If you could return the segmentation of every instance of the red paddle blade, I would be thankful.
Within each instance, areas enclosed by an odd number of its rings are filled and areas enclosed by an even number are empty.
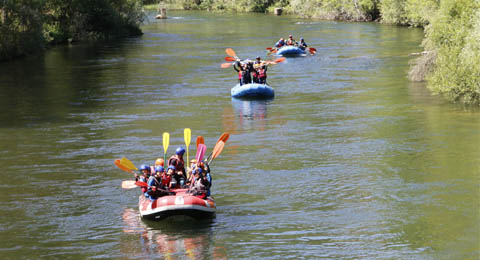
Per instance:
[[[202,161],[207,148],[205,144],[199,144],[197,151],[196,158],[197,163]]]
[[[316,48],[310,47],[309,46],[309,50],[312,51],[316,52],[318,50]]]
[[[148,187],[148,184],[145,182],[137,181],[136,180],[135,185],[142,187]]]
[[[267,47],[266,50],[272,51],[274,49],[271,47]]]
[[[229,138],[229,134],[228,132],[224,132],[220,137],[217,142],[217,143],[221,141],[225,142],[226,143]]]
[[[226,51],[227,55],[234,57],[235,57],[237,56],[235,52],[232,48],[228,48],[224,51]]]
[[[198,148],[199,144],[204,144],[204,137],[202,136],[198,136],[196,140],[196,147],[198,151]]]
[[[233,57],[225,57],[225,59],[224,57],[225,61],[229,61],[232,62],[237,60]]]
[[[228,68],[234,63],[222,63],[221,66],[221,68]]]
[[[279,63],[284,61],[287,59],[284,57],[280,57],[282,58],[279,58],[273,61],[276,63]]]

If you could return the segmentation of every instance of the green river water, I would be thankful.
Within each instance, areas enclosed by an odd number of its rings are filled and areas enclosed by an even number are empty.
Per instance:
[[[406,77],[412,52],[421,52],[422,30],[371,23],[347,23],[258,14],[229,14],[171,11],[167,20],[155,20],[152,13],[141,37],[95,45],[84,44],[53,48],[40,55],[0,64],[0,259],[479,259],[480,243],[480,113],[479,109],[446,102],[440,97],[431,95],[422,84],[412,84]],[[121,190],[120,183],[133,177],[114,166],[113,160],[125,156],[137,164],[152,164],[157,157],[163,157],[162,132],[170,132],[169,155],[184,142],[182,130],[187,127],[192,128],[192,140],[202,134],[210,153],[219,135],[228,131],[231,135],[222,154],[212,163],[213,185],[212,192],[217,204],[217,215],[212,221],[173,220],[157,223],[140,220],[137,206],[140,189]],[[289,34],[302,38],[319,52],[314,56],[291,58],[268,69],[268,83],[275,88],[276,97],[269,101],[244,101],[231,99],[230,90],[238,81],[232,68],[221,69],[226,48],[232,47],[241,58],[266,57],[265,48]],[[190,145],[190,158],[196,149]]]

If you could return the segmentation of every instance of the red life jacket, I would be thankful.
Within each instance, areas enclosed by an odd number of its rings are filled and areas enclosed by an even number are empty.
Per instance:
[[[168,165],[175,165],[176,167],[176,171],[179,171],[184,172],[184,163],[183,159],[180,159],[176,154],[172,156],[171,156],[168,161]],[[174,161],[176,161],[176,164],[173,164]]]
[[[165,172],[162,176],[162,186],[164,186],[168,187],[170,182],[172,178],[171,176],[166,174]]]
[[[259,69],[258,74],[258,78],[266,78],[266,74],[265,69]]]
[[[242,72],[241,69],[238,73],[239,80],[242,79]]]

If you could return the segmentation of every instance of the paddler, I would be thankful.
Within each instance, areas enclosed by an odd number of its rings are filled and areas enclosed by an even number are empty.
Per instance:
[[[308,46],[305,42],[302,36],[300,39],[300,42],[297,43],[299,48],[303,50],[305,50]]]
[[[237,61],[233,66],[234,70],[238,72],[238,77],[240,86],[244,85],[243,84],[242,82],[243,74],[243,67],[241,63],[239,62],[241,61]],[[237,65],[238,67],[238,68],[236,67]]]
[[[289,35],[288,39],[286,43],[286,45],[291,46],[295,45],[296,41],[294,39],[292,35]]]
[[[264,63],[257,71],[258,76],[259,84],[266,84],[266,80],[267,76],[266,71],[267,73],[267,67]]]

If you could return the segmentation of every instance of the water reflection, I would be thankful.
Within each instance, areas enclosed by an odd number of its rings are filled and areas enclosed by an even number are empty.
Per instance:
[[[145,221],[140,218],[138,210],[128,208],[123,210],[122,219],[124,223],[123,231],[126,235],[127,239],[121,243],[121,250],[123,254],[129,258],[164,259],[227,259],[225,249],[220,246],[215,246],[212,237],[212,221],[198,221],[190,219],[173,220],[169,219],[159,222]]]
[[[232,105],[234,110],[235,116],[235,125],[237,125],[243,129],[254,129],[264,131],[266,127],[267,123],[267,104],[271,101],[263,100],[243,100],[232,98]]]

